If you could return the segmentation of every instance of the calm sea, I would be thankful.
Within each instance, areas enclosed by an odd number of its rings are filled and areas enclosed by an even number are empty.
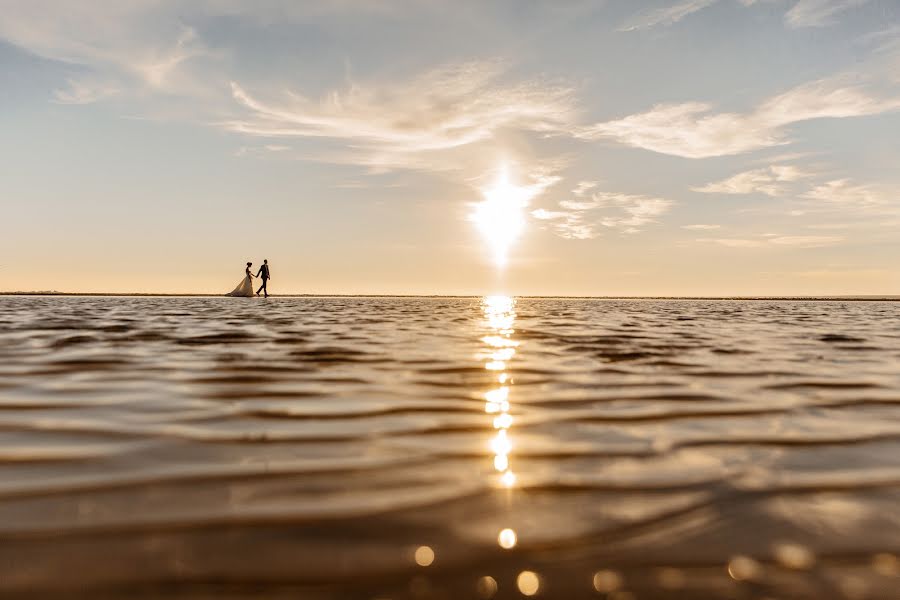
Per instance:
[[[0,596],[223,598],[609,598],[614,600],[684,598],[896,598],[900,565],[900,302],[711,301],[472,298],[202,298],[0,297]]]

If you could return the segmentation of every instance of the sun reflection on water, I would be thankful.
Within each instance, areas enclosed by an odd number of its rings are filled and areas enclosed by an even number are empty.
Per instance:
[[[508,296],[486,296],[483,300],[483,309],[488,335],[483,336],[485,368],[492,373],[494,380],[493,386],[484,393],[485,411],[491,418],[492,426],[495,432],[489,443],[490,450],[493,455],[493,466],[497,474],[497,485],[502,488],[511,489],[516,485],[517,477],[511,466],[510,456],[513,449],[513,444],[509,433],[515,421],[510,408],[510,388],[513,382],[508,370],[508,364],[515,356],[519,343],[513,339],[514,327],[516,316],[514,299]],[[505,550],[510,550],[518,544],[517,532],[510,528],[504,528],[497,535],[497,544]],[[527,588],[531,589],[530,579]]]
[[[483,310],[490,334],[482,338],[486,348],[486,356],[485,368],[496,373],[496,386],[485,392],[485,412],[492,415],[492,424],[496,432],[490,443],[490,448],[494,456],[493,461],[495,470],[499,473],[498,483],[503,487],[509,488],[515,484],[516,476],[512,470],[509,457],[512,450],[512,443],[508,433],[515,420],[510,412],[509,394],[511,381],[507,369],[508,363],[515,355],[518,342],[512,339],[515,316],[515,300],[507,296],[488,296],[483,299]]]

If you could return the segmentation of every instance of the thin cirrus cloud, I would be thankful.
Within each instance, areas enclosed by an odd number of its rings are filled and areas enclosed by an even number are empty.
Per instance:
[[[784,25],[793,29],[830,26],[836,23],[836,16],[853,8],[866,4],[869,0],[797,0],[784,15]],[[674,25],[689,16],[719,2],[721,0],[683,0],[670,5],[641,12],[633,16],[617,29],[620,31],[634,31]],[[782,0],[739,0],[745,7],[757,4],[780,2]]]
[[[123,2],[90,2],[66,4],[63,10],[58,3],[45,0],[6,0],[0,20],[0,39],[38,56],[70,65],[76,73],[68,77],[68,85],[53,92],[57,103],[80,104],[92,103],[140,87],[163,92],[177,90],[183,92],[196,90],[197,82],[184,68],[191,60],[203,57],[216,59],[218,55],[202,43],[195,29],[182,23],[175,13],[158,14],[159,3],[147,1]]]
[[[818,248],[838,244],[845,239],[841,236],[806,236],[800,235],[792,236],[770,235],[757,238],[699,238],[695,241],[702,243],[710,243],[732,248],[764,248],[783,247],[806,248]]]
[[[859,183],[847,178],[821,182],[799,196],[802,203],[802,214],[838,219],[837,223],[819,224],[821,228],[837,225],[849,227],[867,227],[872,231],[893,232],[900,223],[900,188],[894,185]],[[892,233],[890,237],[896,240],[896,235]]]
[[[896,189],[879,185],[855,182],[847,178],[812,183],[804,193],[795,194],[796,201],[803,208],[786,213],[795,216],[804,216],[808,218],[826,219],[824,222],[806,222],[805,228],[820,230],[850,230],[862,228],[868,230],[870,239],[893,239],[887,233],[897,227],[900,214],[900,194]],[[787,247],[803,249],[837,245],[848,240],[845,236],[825,235],[797,235],[765,234],[757,237],[715,237],[697,238],[696,242],[735,248],[752,248],[761,249],[777,247]],[[704,229],[698,226],[688,226],[689,229]]]
[[[797,217],[833,219],[831,223],[807,223],[806,227],[814,229],[840,229],[852,227],[865,227],[883,229],[896,226],[896,219],[900,214],[900,191],[889,186],[855,182],[848,178],[826,180],[818,179],[817,174],[789,166],[774,165],[766,169],[760,169],[744,172],[719,182],[715,182],[692,190],[709,193],[738,194],[760,193],[790,199],[790,206],[795,207],[786,212],[784,207],[776,209],[782,215],[786,214]],[[751,239],[747,244],[740,240],[731,245],[744,246],[764,246]],[[802,182],[804,189],[789,186],[785,183]],[[801,243],[811,241],[801,237],[796,239]],[[814,178],[819,181],[808,181]]]
[[[67,78],[68,88],[61,88],[54,91],[53,94],[54,102],[61,104],[90,104],[116,95],[120,93],[120,88],[113,84],[102,81],[94,81],[87,79],[83,79]]]
[[[603,229],[616,230],[626,234],[638,233],[647,225],[653,223],[672,206],[673,202],[668,199],[629,194],[608,192],[594,192],[587,199],[584,193],[576,194],[578,199],[559,201],[559,208],[554,210],[538,209],[531,212],[534,218],[547,223],[549,229],[561,237],[571,239],[589,239],[598,237]],[[580,183],[576,190],[583,188]]]
[[[694,191],[705,193],[742,194],[760,193],[770,196],[777,196],[784,195],[788,190],[787,184],[812,176],[812,174],[798,167],[791,165],[772,165],[765,168],[755,169],[739,173],[724,180],[707,184],[703,186],[690,188]]]
[[[867,208],[884,207],[900,203],[900,195],[894,195],[894,201],[883,191],[871,185],[853,183],[849,178],[844,178],[825,182],[812,188],[801,196],[803,198],[833,204],[849,205],[863,209]]]
[[[869,0],[799,0],[785,15],[785,22],[790,28],[822,27],[834,24],[836,15],[867,3]]]
[[[670,26],[682,20],[687,16],[711,5],[719,0],[686,0],[676,4],[640,13],[630,19],[617,30],[622,31],[633,31],[660,26]]]
[[[244,109],[242,114],[219,124],[228,131],[265,138],[325,138],[344,142],[346,146],[345,161],[368,165],[424,167],[430,164],[423,154],[450,150],[493,139],[503,130],[516,130],[543,134],[560,132],[572,127],[574,108],[571,89],[538,81],[510,84],[502,83],[503,66],[498,62],[478,61],[435,68],[405,82],[390,84],[352,84],[344,90],[332,92],[318,101],[291,92],[275,100],[263,100],[236,82],[231,83],[233,99]]]
[[[876,95],[864,84],[852,83],[851,77],[837,76],[803,84],[763,102],[750,112],[714,112],[711,104],[697,102],[674,104],[659,104],[647,111],[583,128],[577,135],[584,139],[611,139],[626,145],[660,153],[690,158],[703,158],[739,154],[767,147],[783,145],[790,142],[786,129],[793,124],[814,119],[855,117],[879,114],[900,109],[900,97],[883,98]]]
[[[578,197],[581,197],[588,193],[592,189],[596,188],[600,183],[596,181],[580,181],[572,191],[573,194]]]

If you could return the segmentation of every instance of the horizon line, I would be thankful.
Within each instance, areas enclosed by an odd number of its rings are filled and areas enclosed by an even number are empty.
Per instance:
[[[682,295],[560,295],[534,294],[509,294],[517,298],[544,298],[650,300],[656,299],[663,300],[768,300],[801,301],[806,300],[835,301],[900,301],[900,294],[793,295],[701,295],[696,296]],[[180,297],[227,298],[232,297],[224,294],[194,293],[116,292],[68,292],[46,291],[14,291],[10,292],[0,292],[0,296],[18,297],[23,296],[112,297]],[[476,298],[498,294],[400,294],[378,293],[300,293],[296,294],[269,294],[269,297],[292,298],[310,297],[315,298]]]

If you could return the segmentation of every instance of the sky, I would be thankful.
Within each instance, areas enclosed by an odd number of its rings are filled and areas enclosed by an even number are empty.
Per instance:
[[[240,281],[246,261],[270,260],[273,293],[620,295],[791,295],[900,294],[900,0],[676,0],[536,1],[338,0],[332,2],[173,0],[92,1],[0,0],[0,291],[227,293]]]

